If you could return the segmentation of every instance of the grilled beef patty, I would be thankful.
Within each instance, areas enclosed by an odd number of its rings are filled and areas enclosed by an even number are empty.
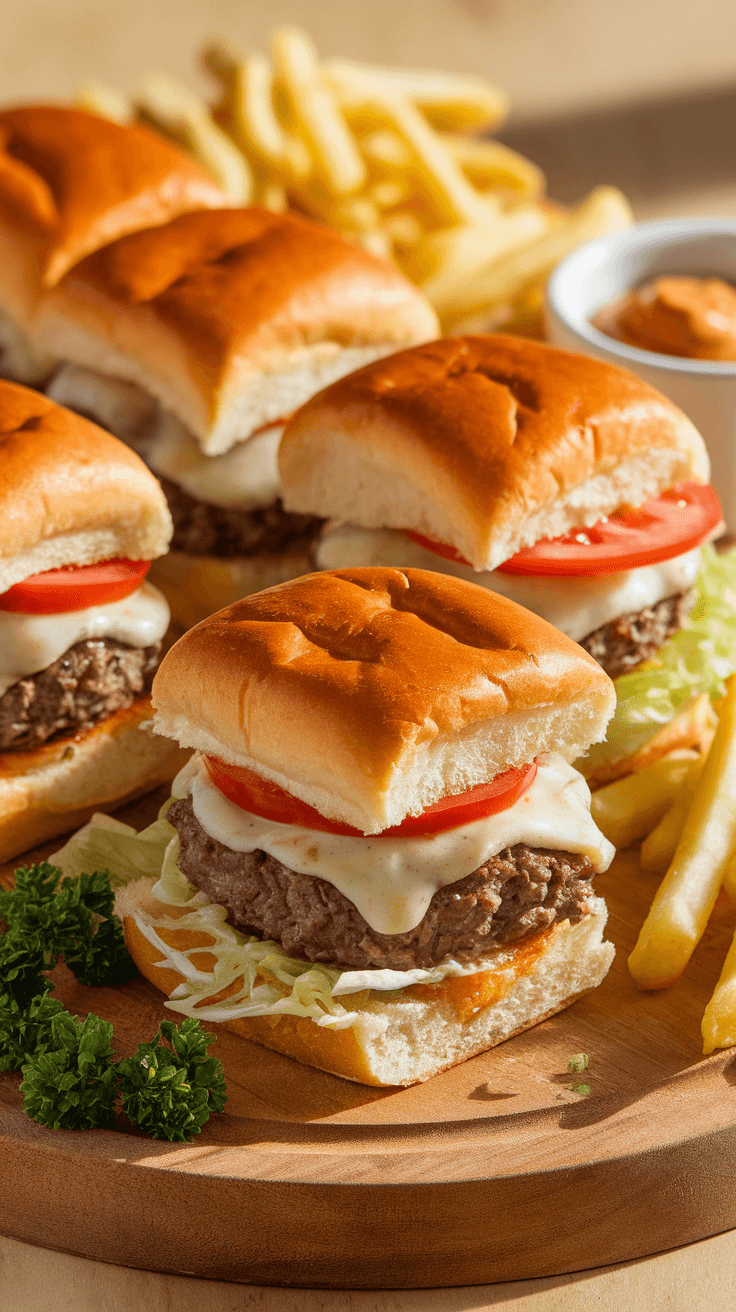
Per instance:
[[[682,627],[692,607],[694,596],[692,589],[665,599],[636,613],[625,614],[592,632],[580,641],[580,645],[595,658],[609,676],[614,679],[633,669],[642,662],[652,658],[663,644]]]
[[[187,878],[213,901],[226,907],[230,922],[243,931],[280,942],[288,954],[311,961],[352,968],[391,968],[401,970],[432,967],[450,955],[462,962],[476,961],[498,946],[514,944],[547,928],[557,919],[577,922],[585,915],[594,871],[587,857],[562,851],[536,850],[521,844],[504,850],[468,876],[435,892],[421,924],[409,932],[387,936],[373,930],[355,907],[335,886],[317,877],[296,873],[262,851],[236,852],[209,836],[195,817],[190,797],[173,803],[166,816],[179,833],[181,848],[178,865]]]
[[[279,498],[268,507],[252,511],[223,508],[197,499],[171,481],[157,476],[166,496],[174,524],[174,534],[170,549],[192,554],[213,555],[218,557],[253,556],[264,554],[277,554],[288,551],[301,552],[308,550],[324,521],[314,516],[286,512]]]
[[[75,644],[47,668],[12,685],[0,698],[0,749],[32,749],[56,737],[83,733],[116,711],[130,705],[136,698],[149,692],[158,661],[160,644],[137,649],[110,638],[83,640]]]

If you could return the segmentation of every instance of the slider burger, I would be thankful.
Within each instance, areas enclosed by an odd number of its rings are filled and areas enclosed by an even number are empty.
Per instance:
[[[137,448],[163,483],[174,521],[172,552],[153,574],[169,599],[175,621],[186,627],[247,593],[303,573],[310,567],[310,547],[318,526],[315,516],[285,513],[280,500],[277,453],[284,418],[326,384],[365,363],[437,334],[436,316],[421,292],[395,269],[307,220],[254,208],[187,214],[164,226],[125,237],[80,263],[43,301],[34,326],[38,349],[72,363],[54,378],[49,396],[91,417]]]
[[[150,687],[170,615],[164,597],[145,580],[150,561],[166,551],[171,531],[170,517],[159,485],[137,456],[111,436],[31,390],[0,381],[0,860],[5,861],[36,843],[81,824],[98,806],[113,807],[171,779],[187,757],[150,732]]]
[[[183,212],[228,204],[221,191],[193,160],[150,131],[137,125],[123,126],[77,109],[42,104],[0,111],[0,374],[19,382],[40,386],[58,362],[54,354],[37,350],[32,340],[31,326],[40,296],[84,257],[126,233],[164,223]]]
[[[590,880],[610,864],[614,850],[592,821],[588,785],[569,763],[603,734],[615,701],[612,683],[590,655],[528,610],[463,580],[424,571],[375,568],[307,575],[245,599],[193,628],[168,652],[154,681],[155,729],[197,752],[176,780],[168,813],[140,839],[124,825],[88,826],[81,839],[88,859],[101,835],[108,853],[117,842],[122,872],[136,867],[157,847],[156,876],[126,885],[117,901],[130,951],[142,973],[169,995],[169,1008],[214,1022],[304,1062],[366,1084],[403,1085],[427,1078],[532,1026],[600,983],[614,955],[601,939],[607,911]]]
[[[708,479],[709,465],[704,443],[690,421],[664,397],[629,372],[532,341],[502,336],[478,336],[435,341],[366,367],[322,392],[291,418],[279,454],[286,508],[331,518],[316,546],[314,563],[323,568],[368,565],[428,567],[481,584],[537,612],[588,651],[617,683],[619,705],[605,744],[595,748],[581,768],[601,783],[674,747],[695,744],[708,727],[702,692],[717,694],[736,641],[733,613],[724,602],[722,571],[712,550],[700,550],[721,525],[721,509]]]

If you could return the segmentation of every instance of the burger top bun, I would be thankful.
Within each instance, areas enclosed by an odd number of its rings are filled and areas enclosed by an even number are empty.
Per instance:
[[[524,547],[579,526],[589,526],[625,505],[637,505],[681,480],[708,481],[709,463],[703,440],[687,417],[658,392],[627,371],[530,340],[499,335],[443,339],[385,358],[332,385],[305,405],[288,424],[279,454],[286,509],[336,518],[369,528],[410,529],[455,548],[476,570],[491,570]]]
[[[154,680],[155,731],[232,763],[247,766],[333,819],[370,833],[377,833],[445,796],[460,793],[552,749],[572,760],[602,737],[616,701],[612,683],[591,657],[549,624],[519,606],[469,582],[421,570],[358,568],[308,575],[244,599],[191,629],[167,654]]]
[[[4,267],[10,255],[22,264],[16,275],[26,273],[28,295],[44,286],[53,286],[76,262],[126,233],[165,222],[184,211],[228,204],[222,193],[196,162],[149,130],[137,125],[124,126],[78,109],[49,105],[30,105],[0,111],[0,288],[14,273]]]
[[[149,559],[165,554],[172,531],[171,517],[159,484],[138,456],[107,432],[24,387],[0,380],[0,593],[33,574],[71,564],[82,565],[110,558]]]
[[[436,315],[423,294],[392,266],[352,245],[328,229],[303,219],[255,208],[187,214],[162,227],[128,236],[89,257],[44,299],[34,331],[39,348],[53,355],[138,384],[174,413],[198,437],[206,454],[222,453],[261,426],[283,418],[326,383],[380,355],[434,336],[438,329]]]

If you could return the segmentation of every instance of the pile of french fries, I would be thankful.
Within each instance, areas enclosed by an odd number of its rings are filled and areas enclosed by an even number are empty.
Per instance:
[[[237,204],[257,203],[275,211],[294,209],[333,227],[368,250],[388,258],[424,290],[437,309],[444,332],[508,330],[542,336],[542,295],[546,278],[556,263],[585,240],[629,225],[633,216],[623,193],[612,187],[598,187],[571,213],[544,199],[545,177],[536,165],[501,143],[479,135],[496,129],[507,111],[506,97],[496,87],[476,77],[374,66],[341,59],[321,61],[308,35],[291,25],[274,30],[270,55],[237,53],[221,41],[203,48],[201,60],[218,87],[212,106],[183,83],[161,72],[150,73],[131,97],[91,82],[78,93],[79,105],[117,121],[143,120],[191,152]]]
[[[664,874],[628,963],[632,976],[641,989],[663,989],[680,978],[704,932],[721,887],[736,905],[736,674],[726,680],[726,694],[712,715],[710,742],[703,753],[686,750],[675,751],[643,770],[595,791],[591,809],[602,831],[620,849],[643,839],[639,860],[643,870]],[[702,1021],[703,1053],[736,1045],[736,935]]]

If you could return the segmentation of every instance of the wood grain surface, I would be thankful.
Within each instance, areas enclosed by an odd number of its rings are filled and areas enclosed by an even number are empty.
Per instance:
[[[421,1086],[399,1091],[364,1088],[314,1070],[223,1032],[215,1045],[228,1077],[228,1105],[192,1145],[168,1145],[145,1139],[121,1121],[112,1132],[51,1132],[23,1115],[15,1075],[0,1076],[0,1153],[11,1188],[0,1195],[0,1232],[16,1239],[123,1265],[256,1284],[335,1288],[420,1288],[524,1279],[630,1260],[736,1226],[736,1063],[729,1053],[700,1057],[700,1020],[729,941],[734,915],[724,898],[686,975],[671,991],[639,994],[627,973],[626,958],[654,889],[632,854],[622,854],[598,884],[610,907],[609,935],[619,951],[603,987],[540,1027]],[[119,990],[83,988],[62,967],[57,976],[59,994],[79,1014],[92,1009],[114,1022],[117,1050],[128,1054],[166,1015],[156,990],[140,979]],[[588,1099],[572,1092],[567,1056],[582,1050],[590,1055]],[[122,813],[139,825],[151,818],[159,798]]]

